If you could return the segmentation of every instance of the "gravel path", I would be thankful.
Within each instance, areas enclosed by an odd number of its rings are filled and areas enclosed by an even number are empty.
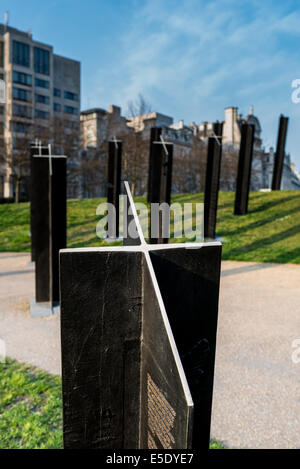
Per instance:
[[[238,448],[300,448],[300,365],[292,362],[292,341],[300,337],[300,265],[261,264],[227,261],[223,262],[220,301],[220,310],[217,349],[214,397],[212,421],[212,436],[231,447]],[[54,374],[60,374],[60,345],[59,316],[43,318],[31,318],[29,314],[29,300],[34,297],[34,267],[29,264],[30,256],[26,254],[0,253],[0,339],[5,341],[8,356],[34,365]]]
[[[300,363],[296,364],[292,362],[292,342],[300,336],[300,266],[288,264],[260,264],[228,261],[223,263],[221,287],[214,398],[212,422],[212,435],[232,447],[239,448],[300,448]]]
[[[17,253],[0,253],[0,339],[4,340],[6,345],[6,354],[10,357],[28,363],[30,363],[53,374],[61,374],[60,355],[60,320],[58,315],[49,317],[39,318],[31,318],[29,311],[29,300],[35,297],[35,290],[34,267],[30,262],[30,255]]]

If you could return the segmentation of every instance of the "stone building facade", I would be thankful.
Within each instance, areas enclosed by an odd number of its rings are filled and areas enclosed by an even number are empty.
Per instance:
[[[114,105],[110,105],[108,110],[97,108],[89,109],[81,112],[80,118],[82,147],[85,149],[90,148],[97,148],[106,140],[126,134],[135,133],[139,133],[146,142],[150,137],[150,131],[152,127],[162,127],[162,134],[166,141],[174,143],[176,147],[182,147],[189,149],[193,143],[194,129],[190,126],[185,126],[182,120],[178,124],[174,124],[172,117],[160,113],[154,112],[127,118],[121,115],[121,108]]]
[[[184,159],[189,152],[193,144],[194,130],[189,126],[184,125],[183,120],[175,125],[172,117],[160,113],[154,112],[127,118],[122,116],[120,107],[111,104],[107,110],[97,108],[89,109],[81,112],[80,119],[81,126],[82,158],[90,161],[95,168],[105,161],[105,154],[107,150],[106,141],[116,138],[123,140],[123,176],[132,182],[132,188],[138,194],[144,194],[147,186],[147,181],[149,154],[149,147],[150,131],[152,127],[162,127],[162,135],[166,142],[174,143],[174,161]],[[106,181],[105,172],[97,177],[97,188],[82,190],[80,196],[85,197],[90,197],[92,192],[98,196],[106,196]],[[182,165],[175,164],[175,172],[179,165],[182,173]],[[89,183],[80,185],[88,187]],[[91,177],[90,188],[93,184]],[[83,174],[82,181],[86,179]]]
[[[213,136],[213,123],[204,121],[199,124],[193,123],[186,125],[182,120],[175,124],[172,117],[160,113],[154,112],[128,118],[121,115],[121,108],[111,105],[107,111],[102,109],[93,109],[82,112],[80,117],[83,148],[99,147],[103,141],[126,134],[135,133],[141,135],[145,142],[149,141],[151,127],[162,127],[162,134],[165,141],[174,143],[174,158],[180,163],[182,170],[186,166],[186,172],[190,170],[188,165],[184,164],[184,160],[190,153],[195,141],[200,141],[206,144],[209,136]],[[258,118],[254,114],[252,105],[248,115],[244,117],[239,113],[237,107],[226,107],[223,125],[223,133],[222,137],[224,152],[232,152],[238,159],[241,137],[241,126],[244,122],[255,125],[254,143],[254,150],[251,181],[251,190],[255,191],[262,190],[267,190],[271,188],[274,163],[274,148],[266,150],[263,146],[261,125]],[[300,177],[291,161],[290,155],[286,154],[284,161],[281,189],[300,190]],[[233,180],[226,181],[225,190],[235,190],[236,178],[236,170],[225,176]]]
[[[52,46],[35,40],[30,32],[25,32],[0,23],[0,79],[5,81],[6,93],[6,102],[0,105],[0,139],[1,147],[5,148],[6,160],[8,162],[10,153],[14,151],[17,139],[30,135],[33,128],[49,128],[52,118],[61,116],[66,124],[66,129],[73,125],[79,129],[80,105],[80,62],[54,54]],[[2,161],[1,172],[0,197],[12,197],[14,193],[14,168]]]
[[[239,113],[237,107],[229,107],[225,108],[225,118],[223,122],[223,148],[237,152],[239,151],[241,136],[241,126],[243,122],[253,124],[255,128],[254,141],[254,152],[252,165],[251,190],[256,191],[263,189],[267,190],[271,188],[272,182],[273,170],[275,158],[275,152],[273,146],[266,150],[263,146],[261,125],[258,118],[254,114],[253,106],[251,106],[248,115],[244,117]],[[299,174],[296,170],[294,165],[291,161],[291,156],[286,153],[284,161],[282,178],[281,189],[286,190],[300,190],[300,181]],[[206,140],[208,136],[212,135],[212,123],[203,122],[200,124],[191,124],[199,138]]]
[[[115,137],[116,138],[121,134],[129,132],[129,129],[127,123],[127,119],[121,115],[121,108],[114,105],[110,105],[107,111],[101,108],[95,108],[82,111],[80,115],[81,137],[82,146],[84,149],[91,148],[98,148],[102,143]]]

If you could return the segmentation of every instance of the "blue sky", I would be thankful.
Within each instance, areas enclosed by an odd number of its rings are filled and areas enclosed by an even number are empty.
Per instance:
[[[31,29],[35,39],[52,44],[55,52],[82,61],[82,108],[93,107],[107,108],[109,104],[120,105],[126,115],[128,102],[142,93],[154,110],[172,116],[176,122],[182,118],[186,123],[223,119],[225,106],[238,106],[241,113],[246,115],[250,105],[254,105],[254,113],[259,117],[262,127],[264,144],[268,147],[276,144],[278,120],[280,113],[290,117],[287,148],[300,171],[300,105],[292,102],[292,81],[300,77],[300,2],[293,0],[278,2],[267,0],[219,0],[215,1],[193,0],[70,0],[26,0],[2,0],[0,15],[9,10],[9,25],[25,30]]]

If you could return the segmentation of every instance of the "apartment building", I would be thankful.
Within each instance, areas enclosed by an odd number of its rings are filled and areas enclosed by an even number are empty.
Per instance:
[[[8,154],[13,151],[16,144],[16,138],[35,134],[34,129],[38,126],[48,128],[55,117],[60,117],[70,126],[74,125],[80,127],[80,62],[54,54],[52,46],[34,40],[31,33],[21,31],[6,25],[0,24],[0,79],[5,80],[6,92],[6,104],[0,104],[0,139]],[[14,169],[10,164],[2,165],[1,171],[2,184],[0,183],[1,196],[10,197],[14,196]]]
[[[107,111],[101,108],[94,108],[82,111],[80,115],[81,133],[82,148],[97,148],[104,142],[112,138],[120,136],[121,134],[128,133],[129,130],[127,126],[127,119],[121,115],[121,108],[114,105],[110,105]]]

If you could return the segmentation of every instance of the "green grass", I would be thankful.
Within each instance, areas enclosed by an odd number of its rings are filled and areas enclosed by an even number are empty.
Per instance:
[[[210,443],[210,448],[211,450],[220,449],[228,449],[228,447],[227,447],[222,443],[215,440],[211,440]]]
[[[5,364],[0,364],[1,385],[0,390],[0,449],[59,449],[63,448],[62,435],[62,410],[61,379],[57,376],[52,376],[31,366],[7,359]],[[212,440],[210,449],[225,449],[222,444]]]
[[[300,191],[275,191],[268,193],[257,192],[250,193],[249,206],[249,213],[245,216],[239,217],[233,215],[234,193],[220,192],[217,221],[217,235],[227,240],[223,245],[223,259],[264,262],[291,263],[300,263]],[[68,247],[83,247],[100,246],[106,243],[97,237],[95,230],[100,217],[96,215],[96,207],[105,199],[68,200]],[[24,203],[18,205],[12,204],[0,205],[0,251],[28,252],[30,248],[29,227],[29,204]],[[203,202],[203,194],[177,194],[172,197],[172,202]],[[136,201],[145,201],[140,196]]]
[[[61,381],[59,377],[53,377],[44,372],[23,364],[8,359],[5,364],[0,364],[1,387],[0,388],[0,449],[46,449],[62,448],[62,442]]]
[[[220,192],[219,197],[216,234],[227,241],[223,243],[223,260],[230,260],[281,263],[300,263],[300,191],[276,191],[272,192],[250,192],[248,214],[244,216],[233,216],[235,194],[228,192]],[[200,194],[186,196],[182,195],[173,196],[174,201],[182,202],[203,201]]]

